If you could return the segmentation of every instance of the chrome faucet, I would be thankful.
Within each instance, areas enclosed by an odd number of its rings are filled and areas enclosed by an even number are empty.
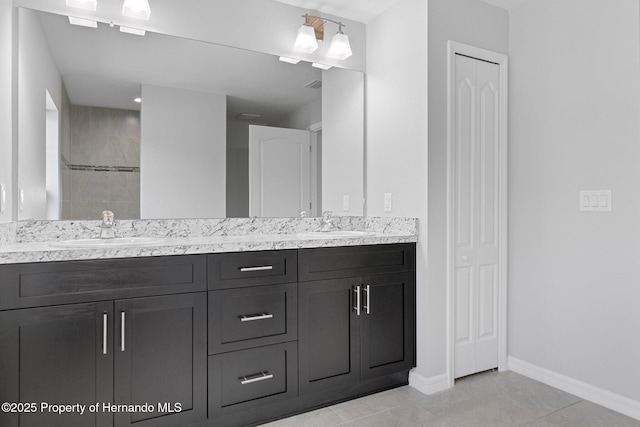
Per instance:
[[[333,212],[331,211],[324,211],[322,215],[320,227],[313,231],[320,232],[328,232],[336,230],[339,230],[339,227],[334,223],[334,219],[332,218]]]
[[[102,211],[101,218],[102,222],[101,227],[100,236],[99,234],[100,239],[111,239],[115,238],[115,231],[114,227],[115,223],[114,218],[114,213],[108,210]]]

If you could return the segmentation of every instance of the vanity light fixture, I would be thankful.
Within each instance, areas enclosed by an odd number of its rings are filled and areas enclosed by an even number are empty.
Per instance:
[[[343,60],[351,56],[352,52],[348,37],[344,34],[342,30],[345,25],[341,22],[325,18],[306,14],[301,17],[305,18],[305,23],[299,28],[293,50],[305,53],[313,53],[318,47],[318,41],[324,40],[324,23],[331,22],[338,25],[338,32],[333,36],[327,56],[334,59]]]
[[[71,7],[83,9],[85,10],[96,11],[97,7],[97,0],[66,0],[66,5]]]
[[[323,70],[327,70],[333,67],[330,65],[323,64],[314,62],[312,64],[313,67],[318,68]]]
[[[318,44],[315,33],[314,28],[310,26],[305,23],[299,28],[293,49],[295,51],[306,53],[311,53],[318,49]]]
[[[120,27],[120,32],[137,35],[139,36],[143,36],[147,33],[145,32],[147,31],[143,30],[129,27],[121,26]]]
[[[68,16],[70,24],[74,25],[87,27],[92,28],[96,28],[99,26],[98,25],[97,21],[86,19]]]
[[[291,64],[295,64],[294,65],[300,62],[300,59],[296,59],[287,57],[280,56],[279,59],[280,61]]]
[[[127,17],[139,19],[148,20],[150,16],[151,12],[148,0],[124,0],[122,11],[122,15]]]
[[[349,42],[348,36],[344,34],[342,30],[343,24],[339,23],[339,30],[332,38],[327,57],[340,60],[343,60],[353,55]]]

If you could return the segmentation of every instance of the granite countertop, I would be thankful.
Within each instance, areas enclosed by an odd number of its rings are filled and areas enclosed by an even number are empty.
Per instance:
[[[120,228],[127,232],[119,234],[124,237],[143,236],[155,237],[161,240],[144,245],[97,248],[57,247],[54,243],[62,240],[95,237],[85,231],[86,223],[57,221],[53,222],[38,221],[19,225],[14,233],[19,237],[4,242],[0,247],[0,264],[140,257],[251,251],[384,244],[417,242],[417,221],[413,219],[363,220],[359,222],[352,219],[343,222],[342,230],[360,230],[368,233],[349,236],[324,234],[310,235],[308,220],[275,221],[249,220],[230,220],[219,222],[154,222],[132,221]],[[95,222],[87,221],[90,230],[95,230]]]

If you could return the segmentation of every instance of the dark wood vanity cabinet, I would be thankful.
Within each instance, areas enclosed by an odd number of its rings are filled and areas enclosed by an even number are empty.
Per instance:
[[[233,420],[234,415],[253,409],[257,413],[246,419],[254,422],[260,420],[259,407],[294,398],[298,395],[297,364],[298,315],[297,310],[297,250],[282,250],[220,254],[213,254],[208,256],[209,274],[209,416],[213,425],[242,425],[242,421]]]
[[[34,403],[39,407],[32,413],[0,413],[0,426],[119,426],[164,427],[188,424],[205,420],[207,399],[206,378],[206,272],[204,260],[199,257],[167,257],[163,259],[121,260],[49,263],[0,266],[0,285],[4,293],[16,296],[13,301],[18,306],[54,302],[58,305],[0,311],[0,395],[1,402]],[[174,293],[181,288],[191,290],[199,288],[202,292],[115,299],[84,303],[66,303],[65,294],[57,290],[72,287],[84,290],[82,300],[103,299],[105,295],[118,296],[153,294],[153,290]],[[59,415],[42,410],[41,403],[87,405],[84,415],[72,414]],[[104,408],[103,405],[146,405],[154,410],[131,412]],[[177,271],[156,281],[159,274],[173,266]],[[89,413],[88,406],[100,402],[97,412]],[[69,300],[76,301],[79,293],[69,292]]]
[[[415,366],[415,299],[414,246],[407,244],[341,248],[333,248],[300,250],[299,317],[299,381],[301,394],[307,394],[363,382],[374,378],[408,370]]]
[[[15,413],[0,411],[0,425],[7,427],[27,426],[32,427],[59,425],[73,427],[107,427],[113,425],[113,415],[106,413],[98,413],[91,415],[66,414],[56,415],[41,411],[40,403],[62,404],[77,403],[89,405],[98,402],[113,402],[113,326],[104,334],[103,319],[113,323],[113,302],[97,302],[5,311],[0,313],[0,402],[37,404],[36,408],[31,407],[26,411],[15,408]],[[105,337],[109,348],[105,353],[103,341]]]
[[[251,425],[407,383],[408,371],[415,363],[415,244],[384,245],[173,256],[109,260],[0,265],[0,402],[99,405],[151,405],[152,411],[100,410],[93,413],[57,415],[41,411],[0,412],[1,427],[81,426],[203,427]]]
[[[114,413],[114,426],[119,427],[139,426],[148,427],[170,427],[188,424],[206,419],[207,396],[206,323],[207,311],[206,294],[203,292],[115,301],[115,321],[114,364],[114,403],[152,404],[153,412]]]

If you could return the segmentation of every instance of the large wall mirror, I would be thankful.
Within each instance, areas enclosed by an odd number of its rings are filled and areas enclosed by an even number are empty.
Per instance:
[[[342,215],[363,215],[363,193],[364,74],[344,69],[319,70],[308,63],[288,64],[271,55],[155,33],[132,34],[108,23],[98,23],[97,29],[70,24],[69,17],[27,9],[19,9],[18,121],[19,159],[18,163],[19,219],[97,219],[103,210],[110,209],[121,219],[279,216],[316,215],[327,209]]]

